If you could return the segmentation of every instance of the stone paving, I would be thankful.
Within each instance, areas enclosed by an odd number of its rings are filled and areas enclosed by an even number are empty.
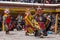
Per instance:
[[[55,35],[57,34],[49,34],[48,36],[43,38],[31,36],[26,36],[24,31],[11,31],[9,35],[5,34],[5,32],[1,31],[0,34],[0,40],[60,40],[60,35],[59,34]]]

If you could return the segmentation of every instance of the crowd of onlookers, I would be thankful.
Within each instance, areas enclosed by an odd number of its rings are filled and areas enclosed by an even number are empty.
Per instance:
[[[37,3],[35,2],[40,3],[51,3],[49,4],[56,3],[60,3],[60,0],[0,0],[1,1],[11,1],[22,2],[33,3]]]
[[[11,15],[7,17],[6,21],[5,19],[5,24],[9,24],[12,28],[11,30],[15,29],[20,30],[24,29],[25,25],[25,21],[23,20],[23,16],[19,14],[18,13],[17,17],[11,16]],[[52,14],[45,14],[41,16],[38,16],[40,17],[38,18],[43,17],[43,21],[45,21],[43,16],[45,16],[49,15],[50,19],[51,17],[52,25],[56,24],[55,23],[55,14],[50,15]],[[0,29],[2,26],[2,22],[3,18],[0,14]],[[10,21],[10,22],[7,21],[11,20]],[[37,21],[36,17],[35,18]],[[40,20],[42,20],[41,18]],[[2,30],[1,28],[0,30]]]

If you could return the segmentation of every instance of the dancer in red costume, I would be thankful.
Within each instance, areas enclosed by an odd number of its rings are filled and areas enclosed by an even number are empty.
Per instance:
[[[5,21],[6,29],[6,34],[9,34],[9,29],[11,29],[10,25],[11,17],[12,16],[8,15]]]

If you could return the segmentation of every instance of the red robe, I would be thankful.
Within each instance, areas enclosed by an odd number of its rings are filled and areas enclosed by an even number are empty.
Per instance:
[[[9,16],[8,16],[5,21],[7,25],[8,28],[10,28],[10,21],[11,17]]]

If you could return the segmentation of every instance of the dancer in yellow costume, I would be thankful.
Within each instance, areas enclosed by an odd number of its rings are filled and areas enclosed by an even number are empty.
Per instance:
[[[27,11],[25,13],[25,19],[24,17],[26,27],[25,28],[26,35],[32,34],[34,32],[30,23],[28,20],[28,16],[30,16],[30,13],[28,8]]]
[[[38,23],[31,14],[29,8],[28,11],[25,13],[26,15],[24,19],[27,27],[26,30],[26,34],[29,33],[31,34],[35,32],[34,31],[35,29],[39,30],[40,28],[39,24]]]
[[[4,25],[5,27],[4,23],[5,19],[6,19],[7,15],[8,14],[4,13],[3,18],[3,28],[2,28],[4,32],[5,28]]]

